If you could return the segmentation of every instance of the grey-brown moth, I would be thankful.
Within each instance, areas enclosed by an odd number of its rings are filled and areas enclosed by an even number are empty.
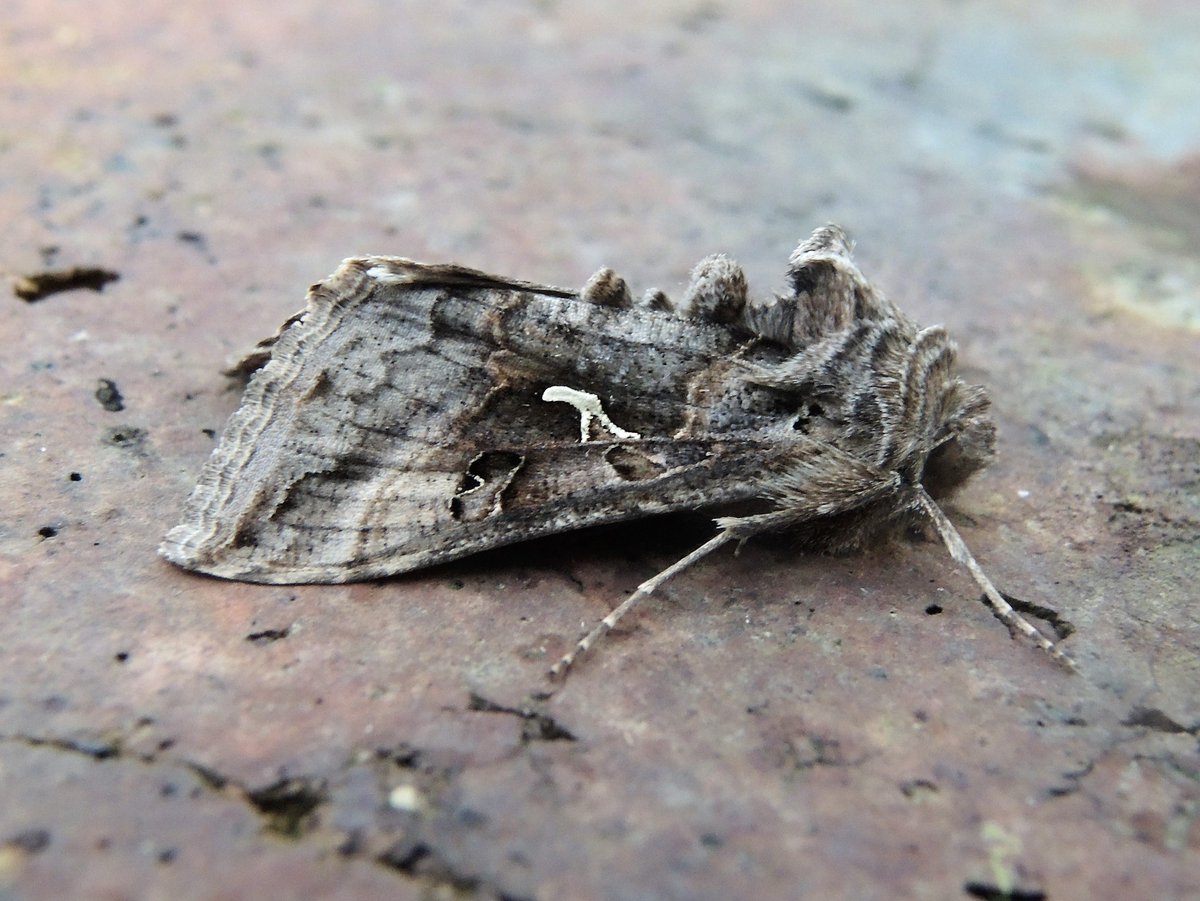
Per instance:
[[[231,579],[271,583],[343,582],[384,577],[551,533],[674,511],[726,509],[711,540],[637,589],[553,668],[560,673],[639,600],[665,580],[723,544],[767,531],[791,530],[805,549],[855,549],[923,519],[931,522],[955,558],[970,571],[1000,619],[1063,661],[1066,655],[1017,613],[991,584],[935,501],[991,461],[995,430],[985,389],[964,383],[955,373],[955,345],[942,326],[920,328],[862,276],[841,229],[827,225],[802,242],[789,260],[787,291],[768,299],[749,299],[742,269],[723,255],[703,259],[678,302],[653,289],[637,301],[614,271],[601,269],[579,292],[499,277],[455,265],[427,265],[396,257],[355,257],[308,291],[307,306],[247,356],[238,369],[252,376],[177,525],[161,544],[161,554],[181,567]]]

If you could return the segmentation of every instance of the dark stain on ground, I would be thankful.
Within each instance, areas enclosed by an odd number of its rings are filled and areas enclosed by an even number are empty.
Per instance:
[[[125,409],[123,396],[115,382],[111,379],[100,378],[95,393],[95,398],[105,410],[112,412],[119,412]]]
[[[216,263],[216,258],[209,248],[206,237],[202,233],[194,231],[179,231],[176,236],[179,241],[195,248],[205,256],[206,260],[210,263]]]
[[[1108,508],[1108,521],[1127,552],[1160,551],[1171,546],[1193,544],[1200,538],[1200,441],[1191,437],[1157,434],[1103,434],[1093,442],[1106,453],[1108,490],[1095,498]]]
[[[78,267],[50,270],[18,277],[13,286],[13,293],[19,298],[31,303],[38,301],[57,293],[79,289],[85,289],[97,292],[103,291],[105,285],[120,278],[118,273],[98,267]]]
[[[48,830],[35,828],[21,832],[7,839],[4,843],[7,847],[14,848],[29,854],[36,854],[48,847],[51,841],[51,834]]]
[[[246,640],[256,645],[262,645],[269,644],[287,637],[290,633],[290,628],[286,627],[281,629],[268,629],[251,633],[246,636]]]
[[[118,426],[106,430],[102,439],[105,444],[123,449],[136,451],[141,449],[145,444],[149,433],[143,428],[124,426]]]

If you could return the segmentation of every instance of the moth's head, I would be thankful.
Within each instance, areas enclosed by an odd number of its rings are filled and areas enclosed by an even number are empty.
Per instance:
[[[990,400],[984,387],[964,384],[956,378],[944,396],[943,414],[934,434],[934,445],[925,460],[920,480],[932,497],[946,496],[964,482],[968,477],[987,466],[995,456],[995,426],[990,414]]]

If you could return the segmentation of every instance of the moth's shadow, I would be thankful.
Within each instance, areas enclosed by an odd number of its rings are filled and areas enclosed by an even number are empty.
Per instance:
[[[428,577],[458,579],[486,577],[515,572],[524,573],[540,570],[567,572],[572,581],[578,581],[574,572],[586,570],[614,572],[620,579],[637,583],[676,562],[713,537],[717,531],[712,517],[697,513],[679,513],[638,519],[627,522],[588,527],[554,535],[520,541],[503,547],[488,550],[397,577],[402,579]],[[754,550],[781,557],[803,553],[785,535],[760,535],[753,539]]]

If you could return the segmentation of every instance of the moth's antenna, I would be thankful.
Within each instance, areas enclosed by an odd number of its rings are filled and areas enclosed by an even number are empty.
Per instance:
[[[733,532],[723,530],[714,537],[656,575],[642,583],[625,601],[615,608],[549,670],[550,677],[557,677],[566,672],[580,655],[584,654],[599,639],[609,632],[623,616],[641,600],[652,593],[662,583],[734,538]]]
[[[916,495],[924,511],[930,518],[954,560],[965,566],[982,590],[989,605],[1000,620],[1012,630],[1018,631],[1034,642],[1056,660],[1074,670],[1075,662],[1053,642],[1044,636],[1004,599],[976,561],[961,536],[948,518],[920,484],[916,488]]]

